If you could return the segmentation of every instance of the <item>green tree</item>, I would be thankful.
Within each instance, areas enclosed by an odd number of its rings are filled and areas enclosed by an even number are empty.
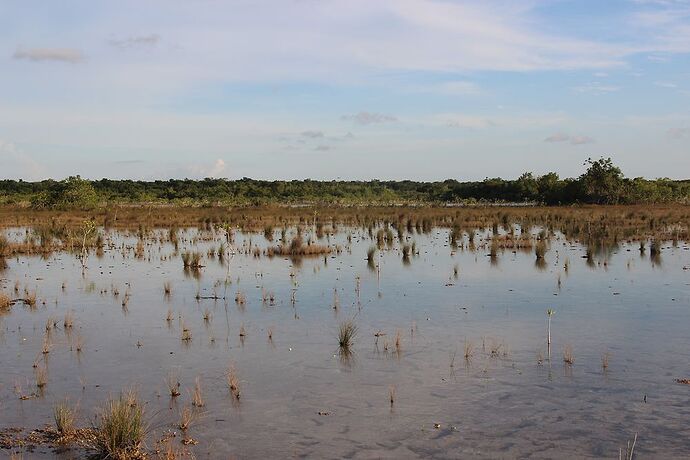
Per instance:
[[[619,168],[615,166],[610,158],[595,160],[589,158],[584,164],[589,166],[586,172],[581,176],[579,180],[581,184],[584,196],[586,201],[598,204],[617,204],[620,200],[624,184],[623,174]]]

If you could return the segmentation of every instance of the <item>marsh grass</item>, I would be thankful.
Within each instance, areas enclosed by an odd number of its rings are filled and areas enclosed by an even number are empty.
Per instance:
[[[8,295],[1,291],[0,292],[0,310],[8,310],[10,309],[12,304],[12,300]]]
[[[341,350],[349,351],[353,344],[358,331],[358,327],[353,320],[346,320],[341,322],[339,326],[338,341],[339,346]]]
[[[630,441],[627,442],[626,447],[624,452],[623,449],[619,449],[619,460],[633,460],[634,451],[637,439],[637,433],[635,433],[634,438]]]
[[[26,292],[25,295],[24,299],[23,299],[25,304],[31,308],[35,308],[37,301],[37,297],[35,292]]]
[[[400,355],[402,351],[402,334],[400,330],[397,330],[396,333],[394,343],[396,354]]]
[[[180,388],[181,386],[177,372],[171,370],[165,380],[166,385],[168,389],[168,393],[170,394],[171,398],[175,398],[181,395]]]
[[[163,286],[164,294],[165,298],[170,298],[172,293],[172,285],[170,281],[165,281]]]
[[[46,366],[38,365],[35,369],[35,379],[37,388],[42,389],[47,385],[48,379],[48,372]]]
[[[144,410],[135,392],[130,390],[120,394],[117,399],[110,398],[97,415],[95,420],[96,440],[96,448],[104,458],[121,460],[140,457],[142,445],[149,427],[144,418]]]
[[[607,371],[609,367],[610,353],[606,352],[602,354],[601,361],[601,366],[603,371],[605,372]]]
[[[200,377],[195,378],[195,384],[194,388],[192,392],[192,405],[195,407],[200,408],[205,406],[205,401],[203,397],[203,393],[201,385]]]
[[[75,341],[75,349],[77,353],[81,353],[83,349],[84,345],[84,340],[82,335],[81,334],[77,334]]]
[[[190,342],[192,339],[192,333],[190,329],[188,327],[182,319],[181,322],[181,340],[184,342]]]
[[[410,256],[412,252],[412,245],[406,243],[402,245],[401,250],[403,263],[409,263],[410,261]]]
[[[57,432],[62,436],[67,436],[74,432],[75,411],[67,401],[63,401],[54,405],[53,410],[53,418]]]
[[[65,314],[65,316],[63,322],[63,327],[66,329],[70,329],[73,327],[74,323],[74,316],[72,311],[68,310]]]
[[[464,345],[464,358],[466,362],[467,363],[471,362],[472,358],[474,354],[474,346],[472,342],[468,340],[465,340]]]
[[[179,419],[178,428],[184,432],[185,432],[190,428],[193,423],[195,419],[195,415],[193,410],[188,406],[184,406],[180,412]]]
[[[49,331],[46,331],[46,334],[45,334],[43,339],[42,350],[41,349],[42,354],[47,355],[51,350],[52,345]]]
[[[201,253],[197,252],[185,252],[181,255],[184,269],[189,269],[196,270],[203,267],[202,262],[202,257]]]
[[[394,385],[390,385],[388,389],[389,399],[389,400],[391,407],[394,405],[396,398],[396,392],[397,394],[396,388]]]
[[[230,391],[232,396],[237,400],[239,400],[241,395],[240,384],[236,371],[232,365],[230,365],[227,370],[225,375],[226,379],[226,383]]]
[[[547,247],[545,241],[541,240],[540,240],[535,247],[535,256],[537,260],[544,260],[547,249]]]
[[[564,349],[563,358],[564,363],[569,366],[573,364],[574,364],[574,362],[573,347],[570,345],[566,345]]]

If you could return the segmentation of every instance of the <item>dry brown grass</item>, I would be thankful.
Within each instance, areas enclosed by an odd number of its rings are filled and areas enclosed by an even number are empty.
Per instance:
[[[12,300],[8,295],[3,292],[0,291],[0,310],[8,310],[10,309],[12,304]]]

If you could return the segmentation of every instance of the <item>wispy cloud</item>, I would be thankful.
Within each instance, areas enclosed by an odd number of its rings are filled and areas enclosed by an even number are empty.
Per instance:
[[[594,81],[589,83],[579,86],[572,88],[576,91],[580,93],[587,93],[591,94],[598,95],[606,94],[618,91],[621,89],[619,86],[607,84],[602,83],[597,81]]]
[[[669,128],[667,131],[667,136],[673,139],[680,139],[690,135],[690,128],[684,127],[672,127],[674,128]]]
[[[556,133],[552,135],[543,140],[546,142],[552,142],[550,143],[559,142],[563,142],[567,141],[571,138],[568,134],[562,133]]]
[[[152,34],[148,35],[142,35],[130,36],[122,38],[112,38],[107,41],[112,46],[123,49],[127,48],[142,47],[147,47],[154,46],[160,41],[161,37],[157,34]]]
[[[596,140],[588,136],[582,135],[570,135],[565,133],[559,132],[545,138],[544,142],[554,143],[558,143],[567,142],[574,146],[594,143]]]
[[[301,136],[308,138],[314,139],[319,138],[323,138],[325,134],[321,131],[307,130],[309,131],[302,131]]]
[[[481,116],[465,115],[461,115],[457,114],[448,116],[446,122],[446,126],[453,128],[476,129],[481,129],[496,126],[495,122],[486,118]]]
[[[352,121],[361,125],[379,124],[380,123],[394,122],[398,121],[398,118],[394,116],[380,113],[372,112],[362,111],[356,114],[346,115],[341,116],[341,120],[348,121]]]
[[[328,151],[332,149],[332,146],[322,144],[317,146],[313,149],[316,151]]]
[[[454,81],[449,81],[438,83],[432,83],[424,85],[412,86],[409,90],[413,92],[439,94],[453,96],[469,96],[478,95],[482,93],[481,89],[476,83],[465,80],[458,80]]]
[[[58,61],[70,63],[77,63],[83,61],[85,57],[80,50],[69,48],[18,48],[13,55],[13,58],[17,60],[44,61]]]
[[[573,145],[577,145],[590,144],[595,142],[596,141],[592,138],[588,136],[580,135],[576,135],[578,136],[572,136],[569,142]]]
[[[655,80],[654,85],[658,87],[670,89],[674,89],[677,88],[677,84],[671,82],[665,81],[656,81]]]

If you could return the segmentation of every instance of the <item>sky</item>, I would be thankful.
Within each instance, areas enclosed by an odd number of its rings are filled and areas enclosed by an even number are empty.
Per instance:
[[[487,177],[515,178],[527,170],[540,175],[553,170],[565,178],[582,174],[586,158],[611,157],[627,177],[690,179],[690,0],[129,0],[107,1],[79,0],[0,0],[0,178],[35,180],[80,175],[87,178],[166,179],[170,178],[345,179],[481,180]]]

